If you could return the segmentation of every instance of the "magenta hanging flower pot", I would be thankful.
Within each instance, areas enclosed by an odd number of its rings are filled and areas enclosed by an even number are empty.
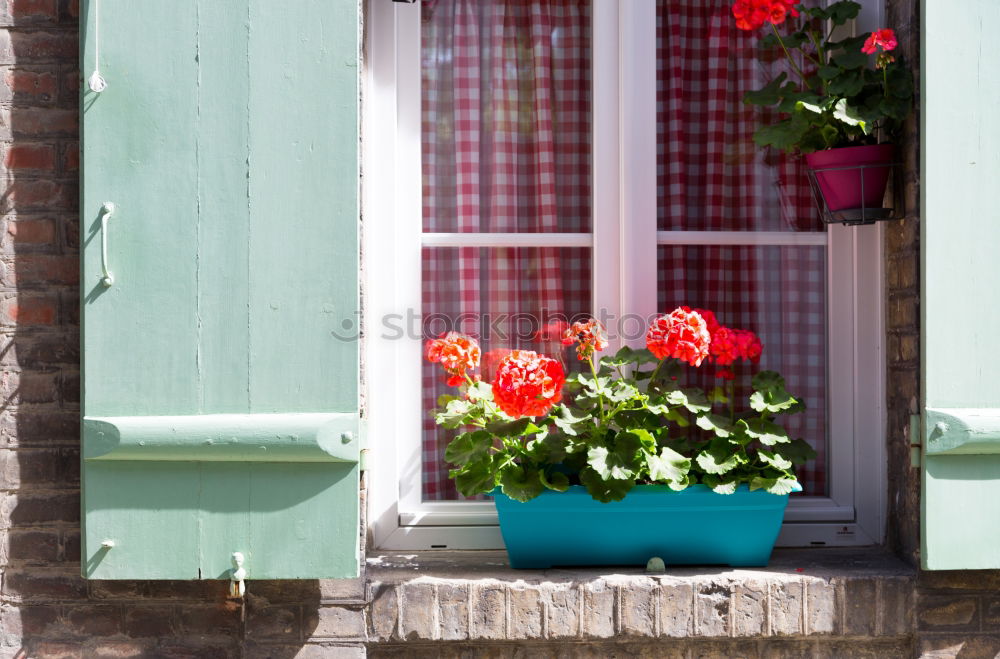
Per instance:
[[[806,163],[813,172],[818,187],[830,212],[858,209],[873,212],[883,208],[883,201],[894,160],[895,148],[891,143],[829,149],[806,154]]]

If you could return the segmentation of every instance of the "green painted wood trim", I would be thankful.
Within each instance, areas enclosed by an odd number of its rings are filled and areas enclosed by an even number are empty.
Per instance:
[[[1000,454],[1000,408],[988,409],[938,409],[926,408],[925,445],[927,454]]]
[[[283,462],[359,462],[358,415],[350,414],[318,413],[314,414],[229,414],[188,416],[84,417],[84,460],[129,460]]]

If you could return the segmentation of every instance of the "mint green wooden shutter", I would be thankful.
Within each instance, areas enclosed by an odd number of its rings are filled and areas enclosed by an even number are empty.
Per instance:
[[[83,440],[84,576],[103,579],[162,579],[229,578],[232,552],[243,552],[248,579],[354,577],[358,568],[358,207],[358,11],[356,2],[323,0],[172,0],[168,2],[99,1],[100,70],[109,85],[104,93],[83,90],[82,288],[84,365]],[[97,1],[85,0],[82,70],[89,78],[97,49]],[[115,210],[106,221],[107,254],[114,285],[102,285],[102,204],[112,201]]]
[[[996,119],[1000,100],[1000,78],[995,73],[995,63],[1000,60],[1000,4],[993,0],[975,0],[953,3],[923,1],[922,180],[922,306],[924,382],[924,443],[922,511],[922,561],[925,569],[963,569],[1000,568],[1000,351],[997,343],[1000,332],[1000,218],[997,190],[1000,179],[1000,122]]]

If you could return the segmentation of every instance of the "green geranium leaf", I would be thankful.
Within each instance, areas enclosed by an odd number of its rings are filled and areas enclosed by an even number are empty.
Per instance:
[[[835,104],[833,115],[838,120],[851,126],[859,126],[867,135],[868,131],[865,122],[861,117],[858,112],[847,104],[847,100],[842,98]]]
[[[477,462],[487,455],[493,443],[493,439],[490,433],[484,430],[477,431],[460,434],[451,441],[445,451],[445,461],[457,465],[461,465],[471,462]]]
[[[774,448],[774,452],[796,465],[805,464],[808,460],[817,458],[817,452],[805,440],[798,438],[788,443],[779,445]]]
[[[510,421],[498,421],[487,424],[486,430],[498,437],[521,437],[541,432],[542,428],[534,424],[531,418],[526,417]]]
[[[480,400],[493,401],[492,387],[489,383],[482,381],[477,381],[468,387],[468,393],[469,399],[474,401]]]
[[[667,483],[672,489],[681,490],[688,486],[687,474],[690,469],[691,463],[689,459],[667,447],[663,447],[658,455],[651,454],[646,457],[650,480]]]
[[[633,468],[633,461],[617,452],[612,452],[603,446],[591,448],[587,455],[589,465],[602,479],[633,479],[636,473]]]
[[[901,99],[908,99],[912,98],[914,90],[913,78],[911,72],[906,68],[898,64],[890,66],[886,73],[886,77],[890,96],[897,97]]]
[[[754,134],[754,142],[760,146],[772,146],[780,150],[789,150],[795,147],[803,138],[808,129],[808,125],[803,125],[788,119],[772,125],[759,128]]]
[[[543,485],[548,489],[560,492],[565,492],[569,486],[569,481],[568,476],[564,473],[556,471],[546,476],[545,470],[539,470],[539,477]]]
[[[674,422],[680,427],[685,428],[690,426],[690,422],[679,410],[671,409],[664,415],[667,419]]]
[[[446,428],[455,428],[467,423],[467,417],[473,409],[472,403],[466,400],[456,398],[448,402],[445,410],[435,414],[435,422],[440,425]]]
[[[750,404],[751,408],[758,412],[781,413],[789,410],[798,402],[786,392],[776,393],[766,393],[757,391],[750,395]]]
[[[864,79],[862,71],[856,70],[846,66],[845,69],[852,69],[844,72],[828,82],[828,89],[829,93],[836,96],[849,97],[855,96],[861,92],[864,86]],[[841,62],[837,61],[837,65],[844,66]],[[866,62],[866,56],[862,55],[862,59]]]
[[[759,450],[757,453],[761,460],[777,469],[784,471],[791,469],[794,464],[779,454],[763,450]]]
[[[796,106],[814,113],[817,114],[822,114],[823,109],[817,105],[803,101],[797,101]]]
[[[657,440],[649,430],[643,429],[631,429],[620,434],[617,439],[616,448],[625,452],[634,452],[641,449],[647,453],[655,453],[658,444]]]
[[[714,439],[708,447],[696,456],[696,461],[699,467],[709,474],[722,474],[728,472],[745,463],[743,456],[734,452],[734,446],[728,441],[721,439]]]
[[[617,381],[609,397],[610,400],[614,403],[620,403],[630,399],[635,398],[640,396],[640,392],[635,386],[625,382]]]
[[[544,488],[540,476],[540,472],[536,469],[514,464],[510,464],[503,469],[500,480],[501,489],[505,495],[518,501],[524,502],[532,499],[539,495]]]
[[[720,438],[728,437],[732,434],[733,428],[732,424],[727,418],[717,414],[711,413],[702,415],[697,418],[696,425],[705,430],[712,431]]]
[[[683,406],[689,411],[693,413],[705,412],[711,409],[711,405],[704,393],[698,389],[688,388],[690,389],[676,390],[668,392],[665,397],[668,404],[675,406]]]
[[[859,3],[846,0],[843,0],[827,7],[828,16],[836,26],[843,25],[849,20],[856,18],[860,12],[861,6]]]
[[[763,489],[772,494],[781,495],[789,494],[799,488],[798,481],[794,478],[783,476],[775,478],[768,478],[759,476],[752,479],[749,487],[751,491],[759,489]]]
[[[630,479],[604,479],[591,468],[586,467],[580,471],[580,480],[594,499],[605,503],[622,500],[634,485],[634,481]]]
[[[773,422],[760,418],[753,418],[746,421],[747,428],[746,433],[751,437],[760,441],[764,444],[770,446],[780,443],[786,443],[790,441],[788,437],[787,432],[783,427]]]
[[[822,80],[827,81],[831,80],[841,73],[841,69],[838,67],[825,65],[818,68],[818,74]]]
[[[561,431],[568,435],[576,436],[578,434],[576,426],[592,420],[592,417],[587,413],[580,411],[575,411],[565,405],[561,405],[556,409],[556,413],[552,416],[552,420]]]
[[[713,474],[706,474],[703,478],[703,483],[715,492],[719,494],[734,494],[737,488],[739,482],[734,479],[730,480],[724,480]]]
[[[765,106],[769,106],[778,103],[781,99],[781,91],[782,85],[787,78],[787,74],[782,72],[762,89],[745,93],[743,101],[746,104],[751,104]]]
[[[452,470],[448,473],[455,481],[456,489],[464,496],[469,497],[490,492],[496,487],[496,474],[493,469],[492,459],[488,457],[477,462],[467,464],[460,468]]]

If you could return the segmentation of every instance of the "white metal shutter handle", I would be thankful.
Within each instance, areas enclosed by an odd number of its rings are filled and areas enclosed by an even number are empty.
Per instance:
[[[106,287],[111,287],[114,283],[114,277],[109,268],[108,253],[108,230],[107,223],[111,216],[115,212],[116,208],[114,202],[105,202],[101,208],[102,257],[102,277],[101,282]]]

